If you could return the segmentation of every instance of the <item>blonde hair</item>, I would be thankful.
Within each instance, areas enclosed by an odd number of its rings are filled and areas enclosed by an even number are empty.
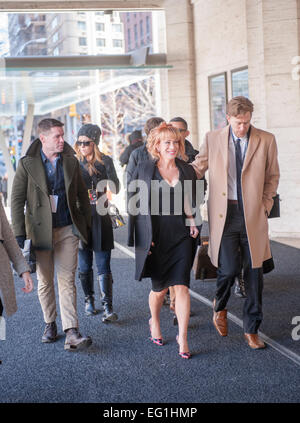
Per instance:
[[[254,107],[253,103],[247,98],[243,96],[237,96],[233,98],[232,98],[227,105],[226,109],[227,113],[229,116],[233,116],[235,117],[241,114],[245,114],[248,112],[253,113]]]
[[[95,168],[95,162],[99,161],[102,165],[103,163],[103,154],[99,149],[97,145],[92,141],[89,141],[92,143],[93,147],[93,155],[91,160],[87,162],[86,167],[90,176],[91,176],[100,172]],[[85,158],[81,153],[78,145],[76,141],[74,148],[76,155],[77,159],[81,162],[83,162]]]
[[[147,149],[151,156],[155,159],[160,160],[160,154],[157,149],[157,147],[161,141],[171,136],[174,141],[179,141],[179,150],[177,155],[183,160],[187,162],[188,158],[185,154],[185,146],[184,142],[181,137],[180,131],[176,128],[169,124],[163,122],[157,127],[151,130],[147,139]]]

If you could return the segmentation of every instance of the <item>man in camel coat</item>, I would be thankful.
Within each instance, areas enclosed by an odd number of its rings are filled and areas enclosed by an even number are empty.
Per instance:
[[[268,235],[268,217],[273,205],[273,198],[276,194],[279,180],[279,167],[277,157],[277,148],[274,135],[254,127],[250,124],[253,110],[253,103],[245,97],[240,96],[232,99],[227,106],[227,118],[229,125],[224,128],[207,133],[205,139],[193,164],[199,178],[209,169],[209,187],[208,214],[210,237],[209,255],[213,264],[218,268],[217,287],[214,302],[213,322],[220,336],[227,336],[227,312],[226,307],[234,279],[240,270],[240,254],[242,254],[246,294],[243,313],[244,336],[250,347],[254,349],[264,348],[266,344],[256,335],[262,320],[262,301],[263,279],[262,263],[271,257],[270,245]]]

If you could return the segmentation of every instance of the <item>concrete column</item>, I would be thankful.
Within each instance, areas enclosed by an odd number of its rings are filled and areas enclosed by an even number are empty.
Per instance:
[[[195,64],[194,41],[194,28],[192,10],[192,6],[190,0],[183,0],[175,2],[172,0],[164,0],[163,5],[165,10],[168,63],[174,67],[168,71],[169,109],[169,114],[168,119],[177,116],[183,117],[188,123],[191,134],[189,138],[194,146],[198,147],[198,140],[197,136],[198,130],[196,98]]]
[[[21,156],[25,155],[26,151],[30,144],[33,123],[34,113],[34,104],[29,104],[27,110],[26,120],[25,125],[22,146]]]

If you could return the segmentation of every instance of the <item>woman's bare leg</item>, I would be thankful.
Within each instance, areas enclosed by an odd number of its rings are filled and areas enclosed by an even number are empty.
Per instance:
[[[155,338],[162,338],[160,326],[160,313],[163,303],[164,297],[167,291],[167,289],[165,289],[159,292],[155,292],[151,290],[149,296],[149,305],[151,314],[151,318],[149,322],[151,325],[151,329],[152,337]]]
[[[175,310],[178,322],[179,331],[178,336],[178,341],[180,348],[179,347],[180,352],[189,352],[188,342],[187,337],[188,326],[190,315],[190,297],[189,288],[183,285],[176,285],[174,286],[176,298],[175,305]]]

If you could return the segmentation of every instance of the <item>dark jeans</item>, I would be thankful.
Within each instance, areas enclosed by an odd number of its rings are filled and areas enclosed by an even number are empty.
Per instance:
[[[98,251],[94,252],[97,269],[97,275],[107,274],[111,273],[110,263],[111,257],[111,250],[106,251]],[[93,250],[89,249],[79,249],[79,271],[82,273],[89,273],[93,268]]]
[[[253,334],[257,332],[263,318],[262,309],[263,273],[262,268],[252,268],[251,258],[243,213],[239,209],[237,205],[230,205],[228,207],[226,220],[220,246],[219,257],[218,270],[215,311],[220,311],[225,308],[231,293],[231,286],[233,285],[235,276],[240,273],[240,261],[242,257],[246,295],[246,299],[244,300],[243,319],[244,332]]]

